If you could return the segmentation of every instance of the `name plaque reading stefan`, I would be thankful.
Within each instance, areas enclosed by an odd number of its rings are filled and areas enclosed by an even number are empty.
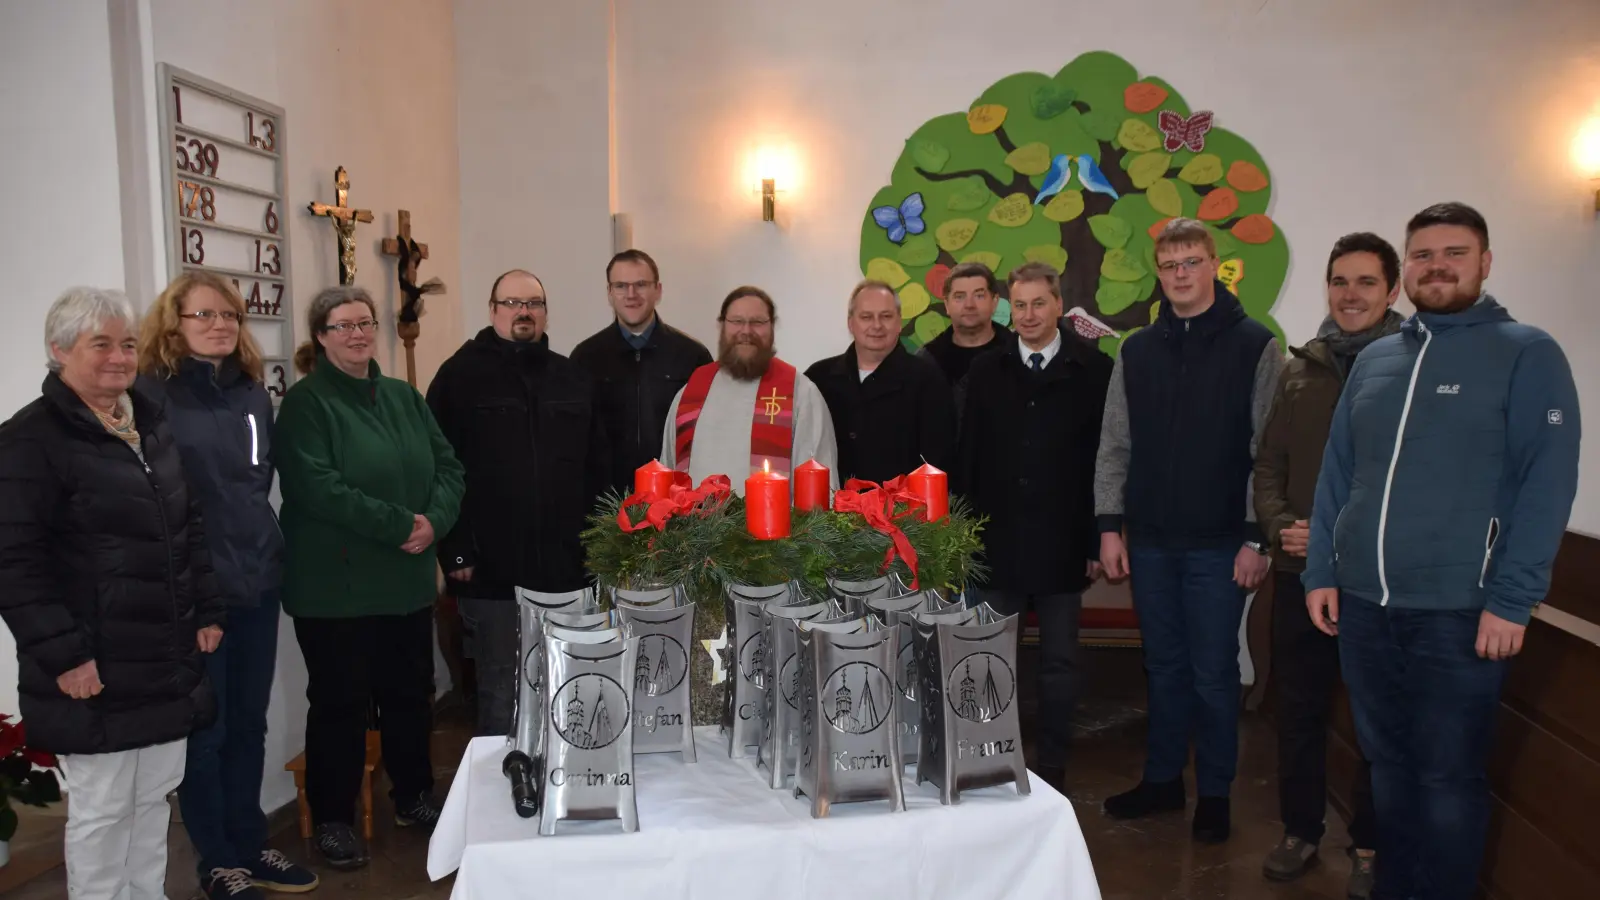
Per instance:
[[[285,111],[280,107],[164,63],[160,67],[160,129],[165,138],[161,152],[167,228],[168,277],[187,271],[209,271],[233,282],[246,302],[248,327],[263,355],[265,388],[277,404],[294,379],[292,363],[294,308],[287,235],[286,196],[287,175]]]

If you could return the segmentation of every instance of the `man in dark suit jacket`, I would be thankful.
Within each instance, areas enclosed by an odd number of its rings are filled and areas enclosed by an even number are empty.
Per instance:
[[[858,283],[849,300],[847,323],[854,341],[844,353],[815,363],[805,373],[823,394],[832,418],[837,443],[840,483],[852,477],[881,482],[907,473],[926,462],[945,470],[955,465],[955,411],[948,385],[933,362],[912,356],[898,343],[902,320],[897,295],[887,283],[869,280]]]
[[[989,582],[972,593],[1004,614],[1024,614],[1032,607],[1040,628],[1038,740],[1035,770],[1059,790],[1079,681],[1078,626],[1082,593],[1099,573],[1099,536],[1094,513],[1093,483],[1100,423],[1113,362],[1094,346],[1057,326],[1063,309],[1058,274],[1046,264],[1031,263],[1014,270],[1008,279],[1015,332],[1003,347],[974,361],[969,374],[954,489],[969,499],[978,514],[989,517],[982,536]]]

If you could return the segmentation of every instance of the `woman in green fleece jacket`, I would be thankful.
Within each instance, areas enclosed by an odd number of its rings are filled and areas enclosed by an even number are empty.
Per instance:
[[[292,618],[307,667],[306,794],[316,828],[315,844],[330,866],[347,870],[365,865],[369,855],[353,829],[355,800],[361,782],[369,711],[377,701],[385,765],[393,783],[397,824],[432,829],[440,809],[433,799],[429,741],[433,684],[432,607],[436,594],[434,541],[454,527],[463,493],[463,471],[419,393],[404,381],[382,376],[373,358],[378,326],[374,304],[364,288],[345,286],[320,291],[309,307],[308,324],[313,338],[295,356],[303,376],[284,396],[276,425],[286,562],[283,607]]]

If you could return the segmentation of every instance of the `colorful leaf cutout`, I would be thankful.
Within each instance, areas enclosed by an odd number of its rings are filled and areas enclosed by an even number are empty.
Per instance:
[[[965,179],[947,201],[947,206],[950,210],[959,211],[971,211],[979,209],[988,204],[991,195],[988,188],[981,177],[974,175]]]
[[[1238,242],[1228,233],[1213,226],[1208,228],[1213,236],[1217,258],[1226,258],[1234,255],[1238,248]]]
[[[941,263],[931,267],[924,277],[924,283],[929,292],[935,297],[943,300],[945,296],[945,281],[952,268],[948,265]]]
[[[1123,249],[1113,249],[1106,252],[1101,268],[1101,275],[1114,281],[1127,282],[1137,282],[1148,273],[1145,267],[1138,259]]]
[[[1162,145],[1163,139],[1159,132],[1141,119],[1129,118],[1124,120],[1118,131],[1117,142],[1127,150],[1141,153],[1155,150]]]
[[[1011,323],[1011,308],[1008,299],[1000,298],[997,303],[995,311],[991,318],[993,322],[1003,327],[1009,327]]]
[[[988,217],[990,221],[1003,227],[1013,228],[1023,226],[1031,220],[1033,209],[1032,201],[1025,193],[1014,193],[1003,199],[990,210]]]
[[[1236,258],[1232,258],[1221,263],[1218,268],[1217,279],[1223,283],[1227,289],[1236,296],[1238,295],[1238,283],[1244,279],[1245,269],[1243,260]]]
[[[940,224],[936,229],[937,246],[952,253],[965,247],[970,243],[979,227],[979,223],[975,220],[963,218],[948,220]]]
[[[1146,198],[1152,208],[1158,213],[1166,217],[1176,217],[1182,215],[1182,200],[1175,184],[1170,179],[1161,179],[1150,185],[1146,191]]]
[[[1124,104],[1129,111],[1138,114],[1148,113],[1158,108],[1169,96],[1168,90],[1160,85],[1148,82],[1135,82],[1127,87],[1124,92]]]
[[[1171,155],[1161,152],[1153,152],[1140,155],[1131,162],[1127,171],[1135,187],[1142,190],[1147,188],[1166,175],[1171,165]]]
[[[1231,228],[1231,233],[1239,240],[1248,244],[1264,244],[1270,241],[1275,233],[1275,226],[1270,218],[1262,214],[1252,214],[1242,218]]]
[[[1206,153],[1195,156],[1179,171],[1179,178],[1188,183],[1195,185],[1203,185],[1214,184],[1223,177],[1223,170],[1220,158],[1214,154]]]
[[[1041,262],[1051,265],[1059,275],[1065,272],[1068,259],[1068,253],[1065,248],[1058,245],[1040,245],[1027,248],[1024,252],[1024,259],[1029,262]]]
[[[932,236],[924,234],[909,237],[899,249],[896,255],[899,262],[907,266],[919,267],[932,264],[938,258],[939,248]]]
[[[1239,200],[1237,194],[1232,188],[1222,187],[1209,192],[1202,200],[1198,208],[1197,217],[1204,221],[1217,221],[1226,219],[1233,215],[1239,209]]]
[[[1229,185],[1240,192],[1255,192],[1266,188],[1270,184],[1266,175],[1256,164],[1243,160],[1236,160],[1229,166],[1226,177]]]
[[[1006,155],[1005,163],[1015,171],[1028,176],[1042,175],[1049,171],[1051,164],[1051,154],[1048,145],[1041,142],[1033,142],[1018,147]]]
[[[1127,282],[1107,281],[1101,283],[1096,292],[1095,298],[1097,307],[1102,315],[1114,315],[1126,309],[1138,300],[1138,285]]]
[[[912,154],[919,168],[928,172],[941,172],[948,161],[950,154],[949,149],[939,142],[930,140],[917,140],[912,143]]]
[[[900,298],[902,319],[914,318],[927,310],[931,303],[931,297],[929,292],[921,283],[911,282],[904,285],[898,292]]]
[[[1173,217],[1168,217],[1159,220],[1152,225],[1147,231],[1152,240],[1158,239],[1167,224]]]
[[[1132,226],[1124,219],[1111,215],[1096,215],[1088,219],[1089,228],[1096,240],[1108,249],[1117,249],[1125,246],[1132,235]]]
[[[1053,118],[1068,110],[1078,95],[1075,90],[1063,87],[1051,80],[1037,87],[1030,97],[1033,114],[1041,120]]]
[[[1065,222],[1074,220],[1083,213],[1085,204],[1082,192],[1075,189],[1062,191],[1050,199],[1043,207],[1043,215],[1048,219],[1058,222]]]
[[[1002,257],[1000,253],[988,251],[976,251],[965,255],[960,258],[960,262],[977,262],[982,263],[999,276]]]
[[[997,104],[981,104],[971,108],[968,113],[968,125],[972,133],[983,135],[990,134],[997,130],[1004,122],[1008,111],[1007,107]]]
[[[936,312],[928,311],[917,317],[913,329],[916,336],[924,345],[931,341],[946,329],[949,323],[948,319]]]
[[[1100,108],[1081,115],[1080,120],[1085,131],[1097,141],[1112,141],[1118,132],[1122,120],[1120,116],[1108,109]]]
[[[893,260],[881,257],[870,260],[864,273],[867,279],[882,281],[897,289],[910,280],[909,276],[901,265]]]

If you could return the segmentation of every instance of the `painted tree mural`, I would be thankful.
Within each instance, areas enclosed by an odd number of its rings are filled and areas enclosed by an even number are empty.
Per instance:
[[[891,183],[876,194],[862,224],[861,261],[863,272],[897,287],[905,322],[901,343],[914,350],[948,327],[942,300],[944,274],[960,261],[984,260],[1001,278],[1026,261],[1044,261],[1061,270],[1064,305],[1081,334],[1099,337],[1101,348],[1112,354],[1126,335],[1153,321],[1155,286],[1154,236],[1168,219],[1182,215],[1206,221],[1217,241],[1222,280],[1237,294],[1247,312],[1283,337],[1269,313],[1287,276],[1288,248],[1284,236],[1268,216],[1272,184],[1269,170],[1253,146],[1237,134],[1211,126],[1211,113],[1194,113],[1172,86],[1155,77],[1140,78],[1132,65],[1112,53],[1081,54],[1052,77],[1032,72],[1008,76],[986,89],[966,112],[937,116],[915,130],[894,166]],[[995,319],[1009,325],[1009,308],[1002,302]]]

